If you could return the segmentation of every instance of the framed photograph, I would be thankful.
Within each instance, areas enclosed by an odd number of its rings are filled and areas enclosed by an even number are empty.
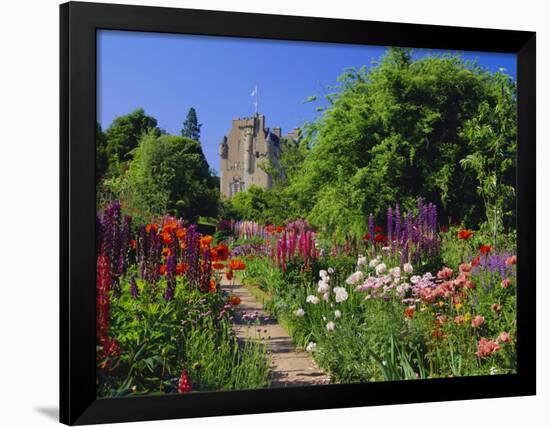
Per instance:
[[[150,7],[70,2],[60,6],[61,93],[60,418],[64,424],[86,424],[530,395],[535,393],[535,33],[531,32]]]

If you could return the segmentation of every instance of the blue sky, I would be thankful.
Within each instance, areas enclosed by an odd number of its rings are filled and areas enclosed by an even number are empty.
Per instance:
[[[317,103],[303,103],[310,95],[322,96],[346,67],[368,66],[382,55],[386,48],[375,46],[268,40],[114,31],[100,30],[98,34],[98,81],[97,118],[103,129],[108,128],[114,118],[142,106],[147,114],[156,118],[160,127],[173,134],[179,134],[189,108],[194,107],[202,124],[201,141],[209,165],[217,171],[219,167],[217,144],[229,131],[232,118],[250,116],[254,113],[253,98],[249,95],[257,84],[258,90],[259,112],[265,114],[268,127],[283,127],[283,134],[321,114],[316,111]],[[516,76],[516,58],[514,54],[478,52],[462,52],[464,59],[477,59],[480,66],[494,72],[503,67],[515,80]],[[440,51],[414,50],[414,58]]]

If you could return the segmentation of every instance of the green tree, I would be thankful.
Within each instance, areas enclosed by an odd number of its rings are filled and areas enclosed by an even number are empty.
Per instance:
[[[108,158],[106,150],[106,137],[104,132],[103,132],[100,124],[96,122],[96,132],[95,136],[96,146],[96,160],[95,164],[96,170],[96,180],[99,181],[105,174],[107,170],[108,166]]]
[[[162,133],[157,126],[157,119],[147,115],[141,107],[128,114],[115,118],[110,126],[105,133],[105,154],[107,158],[108,168],[108,172],[112,174],[118,174],[131,157],[130,152],[137,147],[140,137],[146,133],[151,132],[158,137]]]
[[[129,208],[139,211],[144,217],[169,213],[181,217],[190,222],[196,222],[199,216],[213,217],[217,215],[219,192],[216,178],[210,174],[207,162],[200,145],[197,141],[178,136],[166,135],[157,136],[153,130],[142,137],[137,148],[133,151],[133,158],[129,164],[128,170],[123,177],[111,183],[111,187],[115,193]]]
[[[475,227],[487,219],[483,192],[475,190],[485,178],[480,169],[460,162],[476,152],[490,163],[494,163],[495,144],[506,152],[499,161],[498,180],[509,187],[498,187],[504,199],[513,202],[512,189],[514,185],[515,157],[511,156],[515,146],[514,110],[516,105],[513,89],[514,83],[508,80],[503,93],[502,78],[454,55],[431,55],[418,60],[411,60],[411,50],[392,48],[370,68],[348,69],[338,78],[339,90],[329,95],[329,105],[318,119],[304,128],[309,150],[297,174],[287,179],[285,193],[293,203],[289,205],[295,216],[306,215],[309,221],[327,233],[343,234],[351,230],[358,233],[365,230],[368,213],[373,212],[381,221],[388,206],[400,203],[403,209],[414,209],[416,198],[421,197],[438,205],[441,223],[464,221],[466,226]],[[474,129],[483,129],[488,126],[493,133],[481,135]]]
[[[198,123],[197,113],[194,107],[191,107],[188,112],[186,119],[183,124],[183,127],[181,131],[182,136],[196,141],[200,141],[200,132],[202,125]]]

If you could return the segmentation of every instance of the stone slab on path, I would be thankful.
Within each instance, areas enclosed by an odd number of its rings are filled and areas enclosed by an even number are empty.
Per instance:
[[[264,338],[268,346],[271,358],[271,364],[270,369],[272,382],[271,387],[303,386],[325,384],[329,383],[329,378],[314,362],[310,354],[296,347],[288,334],[263,308],[262,304],[256,300],[246,287],[236,281],[232,283],[223,278],[221,284],[221,289],[240,298],[241,303],[234,307],[235,315],[232,326],[238,339],[243,340]],[[257,318],[258,322],[250,321],[250,317]]]

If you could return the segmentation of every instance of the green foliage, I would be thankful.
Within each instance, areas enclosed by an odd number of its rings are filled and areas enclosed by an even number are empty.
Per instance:
[[[105,183],[127,207],[134,211],[134,215],[139,214],[146,216],[168,213],[195,223],[199,216],[211,217],[216,216],[219,191],[216,178],[210,175],[207,163],[199,142],[178,136],[166,135],[157,136],[154,132],[150,132],[141,138],[138,146],[134,151],[128,170],[121,178]]]
[[[107,161],[105,172],[115,176],[125,169],[125,165],[131,158],[130,154],[132,150],[136,148],[141,137],[147,133],[151,133],[158,137],[162,132],[157,126],[157,119],[147,115],[141,107],[128,114],[115,118],[110,126],[105,132],[105,136],[103,140],[97,139],[97,150],[104,151]],[[104,141],[104,146],[99,145]]]
[[[347,69],[339,78],[339,91],[330,95],[329,106],[318,120],[304,127],[304,143],[307,147],[299,161],[293,158],[284,177],[274,189],[278,200],[283,200],[291,216],[306,216],[307,220],[329,235],[335,232],[340,237],[349,232],[360,233],[366,229],[367,212],[373,212],[377,218],[382,218],[388,206],[399,202],[404,209],[413,208],[419,195],[437,204],[443,224],[460,220],[470,227],[478,226],[487,216],[494,217],[495,209],[500,222],[506,217],[511,225],[513,215],[515,159],[515,84],[503,73],[491,73],[451,55],[429,56],[412,62],[409,49],[389,49],[386,55],[369,69]],[[496,192],[498,201],[487,196]],[[482,200],[490,198],[485,207]],[[479,187],[479,192],[467,191]],[[284,169],[286,158],[281,161]]]
[[[199,124],[195,108],[191,107],[183,124],[183,127],[181,131],[181,134],[183,137],[191,139],[195,141],[200,141],[200,130],[203,124]]]
[[[108,372],[99,368],[100,383],[97,394],[104,397],[169,393],[177,393],[178,379],[183,369],[187,370],[192,381],[194,391],[223,390],[237,390],[268,387],[269,361],[264,343],[251,341],[241,346],[235,336],[231,334],[229,312],[224,311],[223,306],[226,302],[221,293],[205,294],[188,289],[184,281],[179,282],[174,300],[166,302],[160,292],[154,293],[138,280],[139,298],[133,299],[128,291],[128,282],[124,280],[122,297],[111,300],[111,335],[117,338],[121,348],[121,355],[110,361]]]

